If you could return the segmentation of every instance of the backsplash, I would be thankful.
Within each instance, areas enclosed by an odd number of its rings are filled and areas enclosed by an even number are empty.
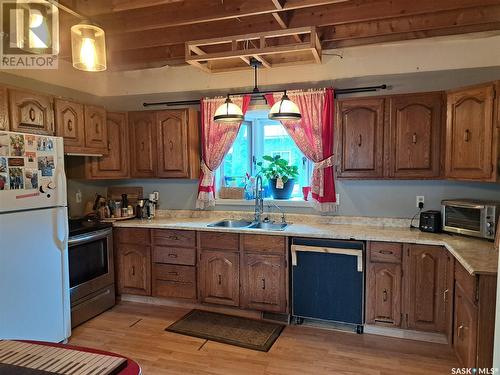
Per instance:
[[[441,200],[448,198],[468,198],[500,200],[500,185],[496,184],[468,182],[460,182],[440,180],[429,181],[409,180],[393,181],[379,180],[357,181],[336,181],[337,192],[340,196],[340,203],[338,211],[335,215],[344,216],[384,217],[391,218],[410,218],[417,213],[416,202],[416,195],[422,195],[426,198],[424,210],[433,209],[439,209]],[[101,181],[86,181],[68,180],[68,199],[70,206],[70,215],[77,216],[82,214],[85,202],[94,198],[95,193],[106,194],[106,186],[143,186],[145,195],[155,190],[160,192],[159,210],[195,210],[198,182],[193,180],[153,180]],[[239,206],[217,205],[213,210],[234,211],[253,211],[253,206]],[[284,210],[289,213],[317,214],[312,208],[301,208],[285,207]],[[82,203],[77,203],[74,197],[79,189],[82,194]]]

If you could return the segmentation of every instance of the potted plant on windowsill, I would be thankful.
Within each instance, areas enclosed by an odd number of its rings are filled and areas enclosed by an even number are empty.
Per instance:
[[[295,178],[298,177],[298,167],[294,166],[288,165],[288,161],[280,157],[280,155],[272,156],[266,155],[262,158],[267,163],[265,167],[263,162],[258,162],[257,164],[260,168],[260,172],[267,178],[272,195],[274,199],[290,199],[295,183]]]

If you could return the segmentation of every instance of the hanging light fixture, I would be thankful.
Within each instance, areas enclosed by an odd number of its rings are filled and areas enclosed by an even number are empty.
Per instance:
[[[71,27],[71,35],[72,55],[73,67],[80,70],[94,72],[106,70],[106,58],[105,35],[104,30],[100,27],[88,21],[83,21]]]
[[[300,111],[298,107],[294,102],[289,99],[285,90],[283,95],[281,99],[272,106],[269,112],[268,118],[272,120],[279,120],[277,121],[286,120],[300,120],[302,117]]]
[[[218,107],[213,118],[215,122],[220,123],[230,123],[243,121],[244,117],[241,108],[232,102],[228,93],[225,103]]]

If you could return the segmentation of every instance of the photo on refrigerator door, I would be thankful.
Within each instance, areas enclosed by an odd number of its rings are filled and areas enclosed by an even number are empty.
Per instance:
[[[30,152],[26,151],[25,154],[25,159],[26,161],[25,166],[28,168],[36,169],[37,168],[36,153],[34,152]]]
[[[24,136],[22,135],[16,134],[12,134],[10,137],[10,156],[24,156],[25,147]]]
[[[45,177],[48,176],[52,176],[53,174],[53,169],[55,168],[54,157],[52,156],[40,156],[37,158],[38,162],[38,170],[42,171],[41,172],[41,175]]]
[[[25,135],[25,148],[26,152],[31,151],[36,151],[37,149],[36,136],[34,135]]]
[[[0,173],[2,174],[7,173],[7,158],[3,157],[0,157]]]
[[[51,139],[47,137],[38,137],[37,144],[37,151],[42,152],[52,152],[54,149],[54,145],[52,139]]]
[[[8,190],[9,189],[8,182],[8,175],[6,174],[0,173],[0,191],[4,190]]]
[[[25,169],[25,177],[24,181],[25,189],[38,189],[38,170],[29,169]]]
[[[8,134],[6,133],[0,133],[0,156],[9,156],[9,150],[10,138]]]
[[[17,190],[24,189],[23,173],[23,169],[15,167],[16,168],[9,168],[9,185],[11,190]]]

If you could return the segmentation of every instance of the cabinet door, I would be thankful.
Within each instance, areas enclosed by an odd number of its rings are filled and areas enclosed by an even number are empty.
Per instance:
[[[108,151],[108,139],[106,127],[106,110],[102,107],[85,105],[85,147],[99,150],[106,155]]]
[[[239,253],[220,251],[202,251],[200,262],[200,292],[202,302],[227,305],[232,306],[239,306]]]
[[[442,103],[443,97],[441,93],[427,93],[396,96],[389,99],[390,117],[389,140],[386,146],[389,153],[389,169],[388,173],[390,177],[405,178],[434,178],[440,176],[440,162],[442,110]]]
[[[242,266],[242,307],[262,311],[286,312],[286,304],[285,259],[283,256],[275,255],[251,254],[245,254]]]
[[[6,87],[4,87],[0,86],[0,130],[2,130],[6,131],[10,129],[9,124],[8,98],[8,92]]]
[[[125,178],[129,176],[129,135],[127,117],[127,113],[113,113],[107,112],[107,119],[108,155],[100,157],[91,158],[90,178]]]
[[[120,294],[124,293],[142,295],[151,295],[151,261],[150,248],[149,246],[125,244],[120,244],[118,247],[118,289]]]
[[[446,137],[446,176],[450,178],[481,180],[491,180],[496,178],[496,171],[493,171],[492,163],[493,115],[494,85],[486,85],[448,93]]]
[[[459,283],[455,283],[454,316],[454,327],[453,344],[455,352],[462,366],[472,368],[476,367],[477,329],[477,308],[469,299]]]
[[[130,145],[131,152],[130,157],[131,177],[144,178],[156,176],[156,144],[154,141],[154,136],[156,135],[154,122],[155,120],[155,113],[152,111],[144,111],[142,112],[133,112],[129,113],[129,123]]]
[[[384,122],[384,99],[379,99],[366,98],[362,99],[348,99],[338,102],[336,126],[337,152],[337,176],[349,178],[374,178],[383,177],[383,144]]]
[[[401,322],[401,279],[402,273],[400,264],[386,263],[369,263],[367,276],[366,317],[367,323],[376,324],[381,324],[390,326],[399,327]]]
[[[183,110],[175,111],[163,111],[157,112],[157,139],[158,161],[158,168],[157,177],[189,178],[188,161],[188,148],[187,129],[188,125],[187,120],[187,111]]]
[[[64,151],[70,153],[74,152],[77,153],[82,151],[85,146],[84,108],[82,104],[67,100],[59,99],[55,99],[55,111],[56,135],[64,138]]]
[[[445,333],[448,329],[449,317],[451,306],[451,294],[453,282],[450,276],[453,272],[453,264],[447,250],[441,246],[418,245],[408,245],[406,249],[405,266],[405,300],[406,328],[410,329]]]
[[[54,135],[54,124],[53,103],[51,97],[34,93],[13,89],[9,91],[9,101],[11,125],[10,130],[16,132],[24,132],[50,135]]]

